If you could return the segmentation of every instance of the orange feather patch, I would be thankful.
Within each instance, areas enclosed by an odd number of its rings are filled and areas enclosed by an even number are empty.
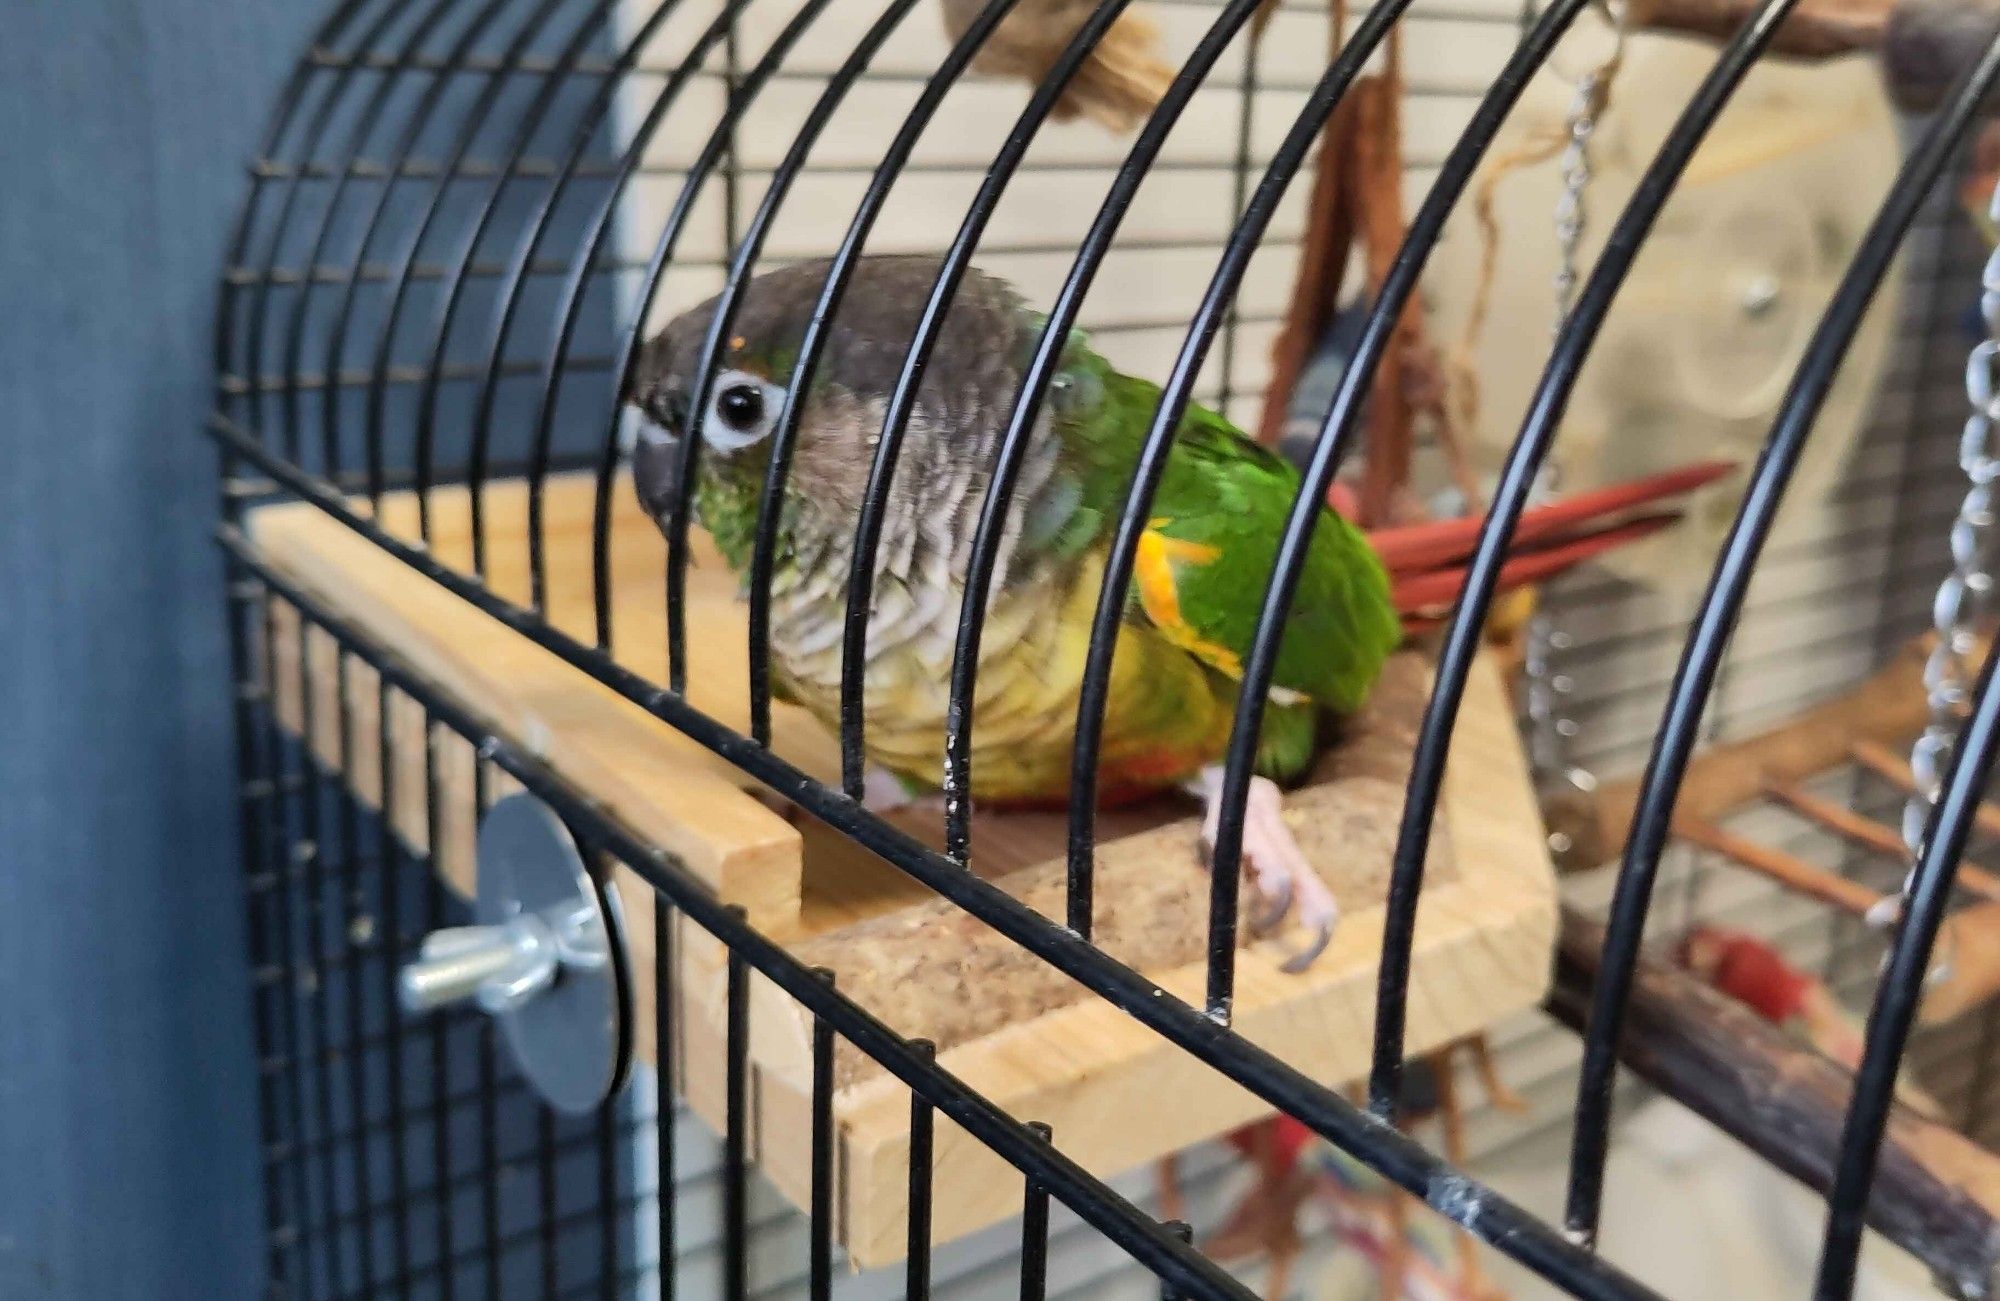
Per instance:
[[[1167,640],[1233,678],[1242,675],[1240,657],[1230,648],[1205,638],[1182,617],[1175,566],[1210,564],[1221,555],[1220,547],[1171,537],[1161,531],[1173,522],[1168,519],[1153,519],[1140,539],[1134,563],[1141,607]]]

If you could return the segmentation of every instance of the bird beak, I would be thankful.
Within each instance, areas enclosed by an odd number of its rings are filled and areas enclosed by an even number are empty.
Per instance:
[[[648,407],[636,407],[637,429],[631,455],[635,486],[642,505],[659,521],[665,522],[679,509],[682,451],[684,442],[679,432],[685,428],[686,396],[677,390],[667,390]]]
[[[635,488],[642,505],[655,520],[664,523],[672,518],[680,507],[680,482],[682,470],[682,441],[670,435],[651,440],[643,434],[633,450],[632,461]]]

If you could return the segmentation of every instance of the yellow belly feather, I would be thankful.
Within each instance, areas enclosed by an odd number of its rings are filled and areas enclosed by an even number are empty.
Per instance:
[[[1101,582],[1102,562],[1095,559],[1067,578],[1052,577],[997,596],[989,608],[974,703],[972,778],[974,799],[1006,801],[1057,798],[1068,790],[1072,742],[1090,627]],[[1105,793],[1172,786],[1221,753],[1231,721],[1235,693],[1186,650],[1154,631],[1126,625],[1114,650],[1100,771]],[[871,761],[930,786],[940,786],[951,653],[950,636],[925,637],[872,657],[866,677],[866,748]],[[838,649],[782,665],[787,691],[830,727],[838,727]],[[957,601],[947,602],[947,623],[955,623]]]

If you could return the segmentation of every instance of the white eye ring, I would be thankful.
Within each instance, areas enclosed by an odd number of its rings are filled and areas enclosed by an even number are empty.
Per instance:
[[[729,370],[718,373],[712,385],[702,425],[703,441],[723,454],[740,450],[764,439],[772,431],[784,399],[785,387],[741,371]]]

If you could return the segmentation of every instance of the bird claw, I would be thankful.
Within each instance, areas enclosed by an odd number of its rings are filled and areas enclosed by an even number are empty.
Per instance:
[[[1290,911],[1293,903],[1294,892],[1291,880],[1285,880],[1280,883],[1276,892],[1270,897],[1269,908],[1252,916],[1251,923],[1252,934],[1260,938],[1276,929]],[[1324,940],[1319,947],[1324,948]]]
[[[1283,962],[1282,969],[1294,975],[1307,969],[1328,948],[1339,915],[1335,899],[1303,853],[1282,815],[1282,796],[1275,784],[1264,778],[1252,778],[1246,806],[1240,857],[1254,890],[1268,902],[1266,908],[1250,918],[1251,935],[1262,938],[1291,916],[1310,930],[1313,939]],[[1207,807],[1201,834],[1201,845],[1212,856],[1220,818],[1222,771],[1219,766],[1203,770],[1197,787]]]
[[[1268,897],[1268,905],[1260,911],[1251,911],[1249,923],[1249,933],[1260,940],[1282,923],[1292,904],[1292,890],[1289,882],[1284,882],[1276,894],[1267,896],[1257,889],[1254,882],[1244,894],[1251,897],[1250,902],[1254,903],[1256,896]],[[1212,870],[1213,841],[1208,832],[1198,838],[1194,855],[1195,865],[1204,872]]]
[[[1330,919],[1315,926],[1314,939],[1308,946],[1285,961],[1280,969],[1287,974],[1299,974],[1308,969],[1321,955],[1331,942],[1335,921]]]

